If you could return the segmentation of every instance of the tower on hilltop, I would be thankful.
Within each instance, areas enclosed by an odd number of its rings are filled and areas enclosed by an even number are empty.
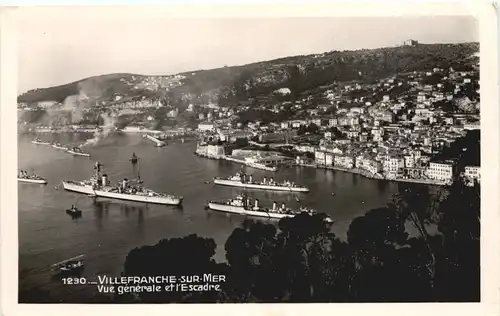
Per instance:
[[[402,46],[415,46],[419,44],[417,40],[409,39],[408,40],[404,40]]]

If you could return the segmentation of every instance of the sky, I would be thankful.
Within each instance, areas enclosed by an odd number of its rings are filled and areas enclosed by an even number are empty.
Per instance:
[[[210,19],[190,18],[163,18],[159,15],[151,16],[137,14],[133,16],[97,16],[72,14],[26,16],[18,21],[18,92],[22,93],[30,89],[48,87],[67,83],[91,76],[112,73],[133,73],[149,75],[166,75],[187,71],[237,65],[295,55],[321,53],[332,50],[347,50],[396,46],[406,39],[415,39],[422,43],[452,43],[478,41],[478,28],[475,20],[470,16],[375,17],[277,18],[246,18],[242,19],[214,18]]]

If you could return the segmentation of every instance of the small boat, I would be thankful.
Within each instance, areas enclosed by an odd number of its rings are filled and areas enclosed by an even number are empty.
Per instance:
[[[80,148],[76,147],[71,148],[73,149],[68,149],[67,152],[73,155],[78,156],[90,157],[90,154],[83,151]]]
[[[44,141],[38,138],[36,138],[30,142],[34,143],[32,144],[45,145],[50,145],[50,142]]]
[[[78,209],[77,209],[73,204],[71,208],[66,210],[66,213],[70,215],[78,216],[82,214],[82,211]]]
[[[77,272],[82,270],[84,266],[83,259],[84,255],[80,255],[57,263],[51,266],[54,270],[58,270],[61,273],[66,273]]]
[[[136,153],[133,153],[132,158],[130,160],[132,164],[136,164],[137,163],[139,158],[134,154]]]
[[[335,193],[333,192],[330,194],[333,196],[335,196]]]

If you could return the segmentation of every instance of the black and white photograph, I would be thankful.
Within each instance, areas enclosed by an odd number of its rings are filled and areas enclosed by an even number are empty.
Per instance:
[[[110,7],[27,8],[17,14],[17,106],[2,104],[17,109],[17,135],[7,132],[17,156],[17,187],[16,236],[17,288],[11,287],[19,304],[316,303],[353,303],[480,302],[483,293],[481,272],[482,176],[490,171],[481,164],[483,109],[492,105],[481,100],[479,19],[472,15],[308,16],[190,17],[163,16],[153,8],[136,11]]]

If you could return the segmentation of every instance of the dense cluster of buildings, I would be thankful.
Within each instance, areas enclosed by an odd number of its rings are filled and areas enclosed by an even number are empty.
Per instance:
[[[168,90],[175,87],[182,85],[182,81],[186,77],[182,75],[176,75],[174,76],[150,76],[140,79],[142,80],[135,81],[135,78],[132,78],[133,82],[129,84],[134,86],[135,89],[143,89],[153,91],[164,90]]]
[[[221,142],[233,142],[241,138],[291,148],[297,152],[297,163],[355,171],[372,177],[396,180],[443,184],[447,184],[459,177],[465,178],[469,184],[480,180],[480,165],[465,166],[465,170],[459,170],[456,160],[435,161],[433,157],[445,147],[450,145],[457,139],[465,136],[468,130],[480,130],[478,76],[477,71],[458,71],[435,68],[429,71],[414,72],[404,77],[385,78],[374,84],[352,83],[323,92],[323,97],[328,100],[327,104],[312,107],[307,105],[308,97],[290,104],[296,111],[304,113],[303,117],[265,124],[258,121],[248,123],[245,127],[224,116],[223,120],[216,117],[202,122],[198,126],[199,132],[209,139]],[[298,135],[297,130],[312,125],[317,127],[315,135]],[[284,102],[269,108],[273,111],[283,110],[291,102]],[[424,83],[437,74],[439,79],[432,83]],[[453,109],[443,109],[443,104]],[[299,153],[308,154],[308,159]]]

